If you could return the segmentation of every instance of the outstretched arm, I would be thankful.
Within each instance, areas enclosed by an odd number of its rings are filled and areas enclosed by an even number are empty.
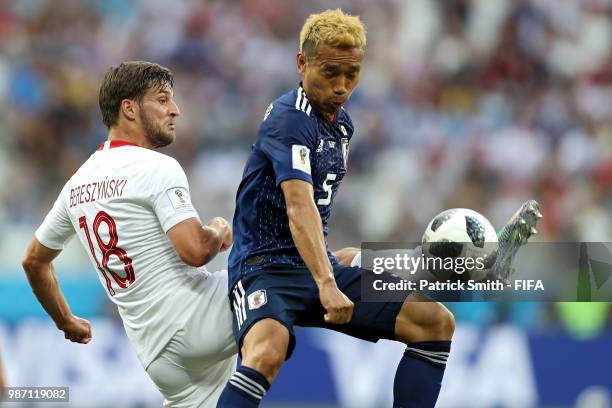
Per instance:
[[[52,261],[61,251],[49,249],[43,245],[34,237],[28,247],[22,265],[25,271],[32,290],[40,303],[55,323],[58,329],[65,333],[65,338],[73,342],[85,344],[89,343],[92,337],[91,328],[89,322],[73,315],[67,302],[60,289],[53,266]]]

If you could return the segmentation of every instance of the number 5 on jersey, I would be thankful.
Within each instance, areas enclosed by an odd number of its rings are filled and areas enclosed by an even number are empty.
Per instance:
[[[115,293],[111,281],[108,275],[110,275],[117,284],[122,288],[127,288],[136,280],[131,258],[130,259],[124,249],[117,247],[118,237],[116,222],[110,215],[103,211],[96,213],[93,224],[93,231],[99,248],[102,254],[101,265],[96,255],[85,216],[79,217],[79,227],[84,230],[89,246],[90,251],[96,263],[98,269],[106,281],[106,285],[110,295],[114,297]],[[110,269],[108,264],[112,255],[116,256],[124,264],[125,276],[121,276]],[[110,237],[109,241],[105,243],[100,236],[99,229],[102,223],[106,224],[108,228],[108,233]]]
[[[331,184],[328,184],[329,181],[335,181],[337,176],[336,174],[332,173],[328,173],[325,180],[322,185],[323,190],[328,194],[325,198],[321,198],[317,201],[317,205],[328,205],[331,203],[332,193],[333,193]]]

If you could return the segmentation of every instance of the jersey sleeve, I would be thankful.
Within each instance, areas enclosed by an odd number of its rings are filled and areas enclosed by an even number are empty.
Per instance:
[[[310,159],[316,143],[316,126],[306,113],[295,109],[280,113],[278,117],[273,118],[273,122],[266,127],[259,144],[261,150],[272,163],[275,175],[276,185],[279,186],[283,181],[291,179],[299,179],[312,183]]]
[[[60,194],[56,200],[52,208],[47,215],[44,220],[35,233],[35,237],[41,244],[50,249],[57,250],[63,250],[66,243],[75,233],[68,211],[66,204],[66,192],[67,188],[65,185]]]
[[[178,162],[173,159],[169,158],[156,168],[155,178],[152,195],[153,208],[162,227],[165,232],[184,220],[191,218],[199,218],[197,213],[191,202],[191,197],[186,175]]]

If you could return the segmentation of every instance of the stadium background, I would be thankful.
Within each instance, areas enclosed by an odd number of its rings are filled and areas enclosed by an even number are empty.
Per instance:
[[[94,342],[86,347],[68,343],[47,318],[29,290],[19,263],[26,245],[67,178],[107,136],[97,108],[97,88],[105,68],[126,59],[146,59],[169,66],[176,75],[175,97],[183,113],[177,125],[178,142],[164,151],[180,160],[189,177],[194,202],[202,218],[232,217],[235,193],[246,156],[268,103],[298,83],[294,60],[300,26],[308,14],[335,6],[362,17],[368,27],[368,48],[360,86],[347,107],[357,126],[350,153],[350,171],[335,204],[330,241],[334,248],[369,241],[418,240],[426,222],[441,209],[461,206],[481,211],[499,227],[523,200],[537,198],[545,214],[538,239],[542,241],[612,241],[612,2],[608,0],[415,0],[299,1],[265,0],[242,1],[0,0],[0,307],[0,348],[9,385],[71,386],[72,407],[159,406],[160,397],[140,367],[92,267],[75,239],[57,261],[58,277],[74,311],[93,321]],[[610,306],[606,303],[560,304],[452,304],[459,325],[439,407],[524,407],[547,406],[610,407],[612,396],[612,338]],[[390,405],[392,376],[402,348],[389,342],[374,346],[333,333],[300,330],[297,353],[282,371],[265,405],[374,407]],[[210,269],[223,268],[225,257],[218,257]]]

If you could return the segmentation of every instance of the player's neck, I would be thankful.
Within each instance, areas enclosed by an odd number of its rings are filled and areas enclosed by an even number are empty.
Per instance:
[[[321,113],[321,116],[326,120],[330,122],[335,122],[337,118],[337,114],[331,114]]]
[[[120,128],[114,127],[109,130],[108,137],[108,141],[125,141],[133,143],[139,146],[145,148],[150,149],[152,148],[146,139],[146,138],[139,134],[125,130]]]
[[[329,122],[335,122],[337,118],[338,114],[333,114],[327,113],[317,108],[316,104],[312,104],[313,107],[316,112],[320,117]]]

